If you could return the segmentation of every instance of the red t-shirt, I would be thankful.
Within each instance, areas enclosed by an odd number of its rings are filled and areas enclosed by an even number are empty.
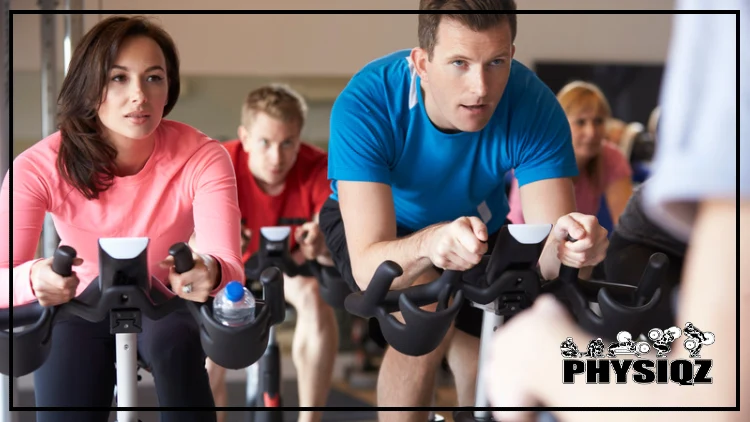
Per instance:
[[[232,161],[237,181],[238,202],[242,218],[245,222],[244,227],[253,231],[250,243],[242,258],[244,263],[259,249],[260,228],[270,226],[289,226],[293,231],[304,222],[311,221],[314,215],[318,213],[331,193],[330,184],[327,175],[328,156],[325,152],[314,146],[302,142],[295,164],[287,175],[284,190],[278,196],[270,196],[259,187],[248,166],[249,155],[243,148],[240,140],[234,140],[221,143],[228,151]],[[294,248],[296,244],[293,234],[290,238],[290,247]]]

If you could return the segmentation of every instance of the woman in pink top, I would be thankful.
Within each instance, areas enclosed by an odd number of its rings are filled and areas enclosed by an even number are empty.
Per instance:
[[[617,224],[619,218],[632,194],[632,171],[629,164],[617,147],[605,141],[605,124],[611,113],[608,102],[599,88],[590,83],[575,81],[562,88],[557,97],[568,118],[570,125],[575,156],[579,171],[579,176],[574,178],[575,191],[577,210],[581,213],[589,215],[597,215],[603,194],[605,195],[613,224]],[[517,179],[513,177],[509,198],[510,211],[508,218],[512,223],[520,224],[524,222],[521,206],[521,201]]]
[[[173,41],[164,30],[142,18],[113,17],[100,22],[84,36],[77,47],[59,95],[59,130],[20,154],[13,162],[13,263],[8,262],[9,252],[5,242],[0,242],[0,274],[3,285],[0,308],[38,300],[43,307],[61,304],[80,294],[98,274],[98,237],[149,237],[148,257],[150,273],[184,299],[203,303],[231,280],[245,280],[239,253],[240,212],[237,203],[236,183],[230,158],[222,145],[187,125],[163,119],[175,105],[179,95],[179,61]],[[109,332],[109,319],[96,324],[76,317],[54,325],[51,354],[34,375],[36,406],[111,406],[115,374],[115,339]],[[160,406],[214,406],[197,325],[186,310],[153,322],[143,315],[143,331],[138,336],[138,355],[151,367]],[[78,252],[73,275],[64,278],[51,271],[51,259],[33,259],[46,212],[51,213],[62,244],[73,246]],[[194,269],[180,275],[175,272],[168,248],[176,242],[187,241],[195,230]],[[37,421],[108,421],[109,410],[94,412],[38,412]],[[215,411],[178,414],[162,412],[161,421],[215,421]],[[3,182],[0,215],[8,222],[10,183],[7,174]],[[0,238],[8,239],[8,225],[1,225]],[[13,282],[12,298],[6,293]]]

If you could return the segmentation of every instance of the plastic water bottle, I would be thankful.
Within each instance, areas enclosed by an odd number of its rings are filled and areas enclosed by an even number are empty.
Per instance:
[[[250,291],[237,281],[230,281],[216,296],[213,302],[213,308],[214,318],[223,325],[233,327],[245,325],[253,321],[255,314],[255,299]]]

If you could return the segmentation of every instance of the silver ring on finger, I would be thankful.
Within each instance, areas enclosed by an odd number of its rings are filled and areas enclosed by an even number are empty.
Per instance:
[[[182,292],[186,294],[190,294],[192,291],[192,285],[190,282],[182,287]]]

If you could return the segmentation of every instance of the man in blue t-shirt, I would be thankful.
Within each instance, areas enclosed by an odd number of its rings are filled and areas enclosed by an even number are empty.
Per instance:
[[[337,267],[352,289],[365,289],[376,268],[387,259],[401,265],[405,273],[393,282],[394,290],[431,281],[439,275],[433,267],[463,271],[476,265],[492,245],[492,236],[505,222],[509,210],[504,188],[504,174],[512,168],[519,182],[525,222],[555,224],[540,260],[541,275],[548,280],[556,277],[561,263],[581,269],[581,277],[605,257],[607,234],[594,217],[576,213],[571,177],[578,175],[568,121],[552,92],[528,68],[513,59],[517,17],[513,14],[452,15],[424,14],[419,15],[419,47],[393,53],[369,63],[354,76],[333,105],[329,146],[329,172],[333,193],[321,211],[320,224]],[[459,406],[473,405],[482,312],[467,306],[456,319],[456,326],[434,352],[420,357],[405,356],[388,347],[378,381],[378,406],[428,406],[431,400],[435,370],[445,355],[455,377]],[[489,10],[516,10],[513,0],[421,0],[419,10],[450,9]],[[389,420],[426,420],[426,415],[388,416]],[[565,241],[568,234],[579,240],[575,243]],[[466,317],[474,310],[480,318]]]

